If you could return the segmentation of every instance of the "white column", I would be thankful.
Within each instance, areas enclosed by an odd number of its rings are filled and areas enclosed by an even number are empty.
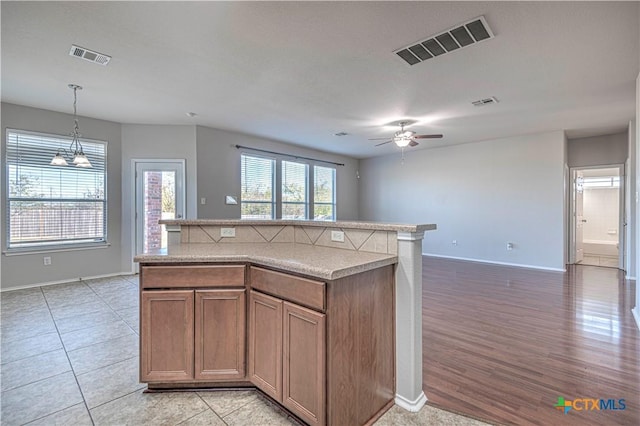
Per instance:
[[[396,271],[396,393],[395,404],[409,411],[416,412],[420,410],[427,400],[422,388],[422,242],[425,232],[398,232],[398,263]]]
[[[167,242],[169,247],[173,246],[178,245],[181,243],[181,225],[165,225],[166,227],[168,239]]]

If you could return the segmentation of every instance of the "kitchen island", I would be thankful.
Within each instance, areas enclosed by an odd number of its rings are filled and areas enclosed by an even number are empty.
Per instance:
[[[421,297],[410,296],[410,303],[398,304],[419,286],[421,273],[420,242],[424,230],[435,229],[433,225],[400,225],[357,222],[237,221],[187,220],[165,222],[170,233],[168,250],[135,257],[141,265],[141,381],[148,383],[149,389],[185,387],[255,386],[308,424],[363,424],[373,421],[395,402],[409,409],[416,408],[402,403],[413,400],[401,394],[407,367],[414,376],[408,386],[418,380],[418,405],[424,404],[421,386],[421,339],[407,347],[403,340],[415,337],[416,330],[404,328],[399,334],[398,319],[417,326],[421,337],[420,313],[413,315]],[[397,358],[415,359],[416,355],[418,351],[417,367]]]

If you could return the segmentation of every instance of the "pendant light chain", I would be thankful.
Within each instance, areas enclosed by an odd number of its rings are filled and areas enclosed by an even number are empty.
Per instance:
[[[81,135],[79,132],[79,122],[77,114],[77,89],[82,90],[82,86],[75,84],[69,84],[68,87],[73,89],[74,95],[73,109],[74,123],[74,127],[72,135],[72,141],[69,147],[69,154],[63,149],[59,149],[57,153],[49,164],[59,166],[67,166],[68,164],[63,155],[73,155],[73,163],[76,167],[85,168],[91,168],[92,166],[84,152],[80,139]]]

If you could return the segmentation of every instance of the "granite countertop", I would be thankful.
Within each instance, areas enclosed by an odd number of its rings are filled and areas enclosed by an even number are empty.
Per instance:
[[[362,252],[303,244],[287,243],[245,243],[205,244],[191,243],[172,246],[169,249],[136,256],[133,261],[141,263],[196,263],[209,262],[214,263],[237,262],[249,262],[262,266],[271,267],[285,271],[302,274],[324,280],[334,280],[362,272],[397,263],[397,255]]]
[[[227,226],[247,225],[252,226],[276,225],[285,226],[324,227],[336,227],[346,229],[361,229],[391,231],[404,232],[422,232],[436,229],[436,224],[406,224],[358,221],[323,221],[301,220],[258,220],[236,219],[180,219],[178,220],[161,220],[159,223],[169,225],[194,225]]]

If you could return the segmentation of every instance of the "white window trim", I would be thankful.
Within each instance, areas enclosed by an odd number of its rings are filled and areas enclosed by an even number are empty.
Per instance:
[[[5,180],[3,200],[6,210],[6,222],[4,227],[5,233],[5,242],[2,254],[7,256],[36,254],[54,252],[60,252],[107,248],[111,246],[108,239],[109,232],[108,219],[108,141],[81,137],[80,141],[105,145],[105,150],[104,191],[105,195],[104,206],[104,241],[68,243],[54,243],[38,245],[18,247],[9,247],[10,242],[9,205],[9,170],[7,162],[8,137],[9,133],[17,133],[37,136],[41,136],[68,140],[70,144],[73,136],[44,132],[27,130],[7,127],[5,130],[5,150],[2,157],[3,159],[1,166],[4,168]],[[51,154],[52,159],[55,153]]]

